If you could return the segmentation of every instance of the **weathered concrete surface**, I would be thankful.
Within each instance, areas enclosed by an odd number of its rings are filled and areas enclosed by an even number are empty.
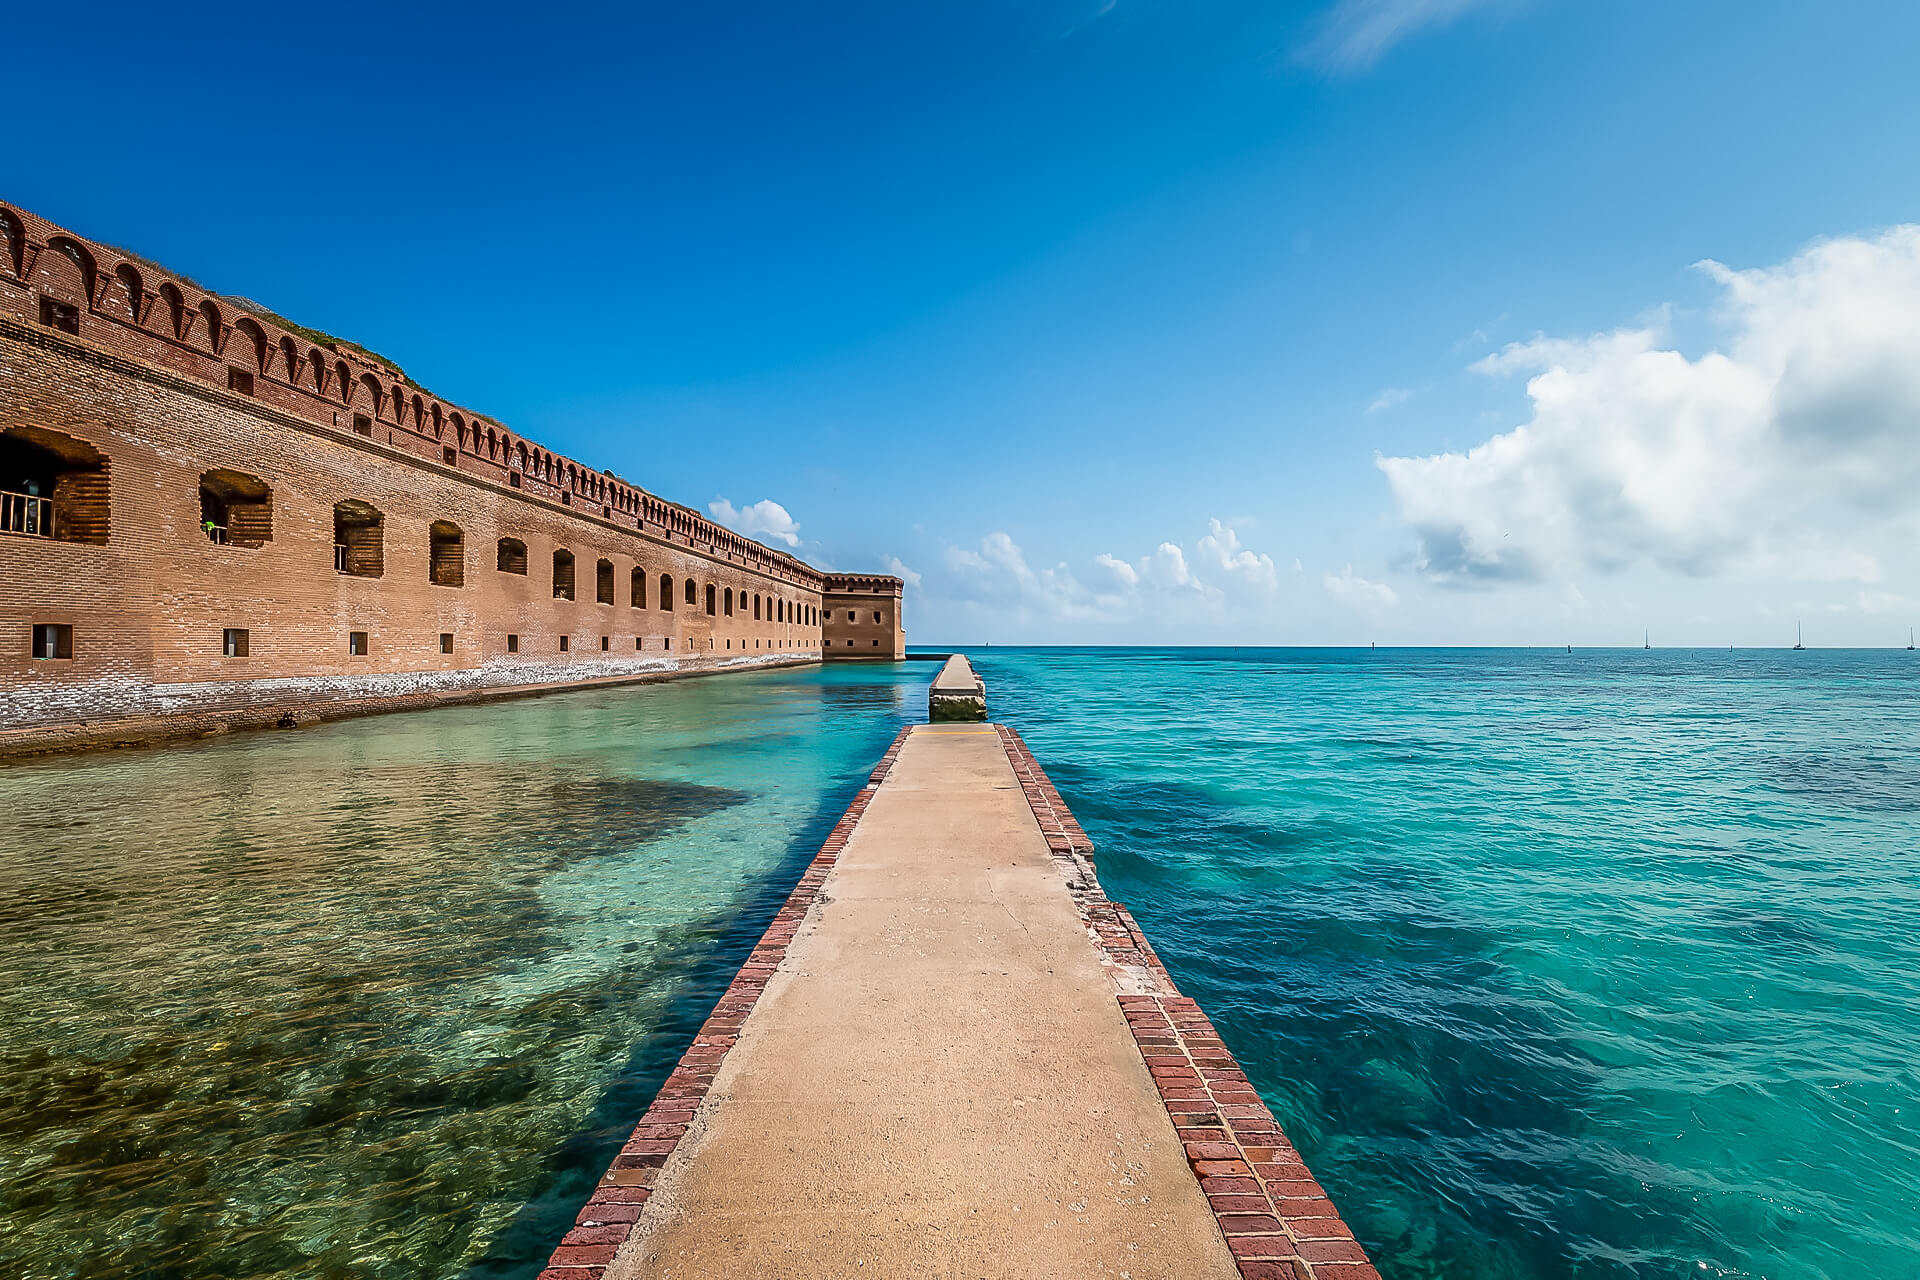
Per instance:
[[[711,1277],[1236,1277],[1238,1273],[1117,1003],[1113,988],[992,728],[925,726],[913,731],[835,866],[821,899],[727,1055],[692,1128],[663,1168],[633,1236],[606,1272],[608,1279]]]
[[[964,654],[953,654],[929,687],[929,720],[935,723],[954,722],[984,722],[987,718],[984,684]]]

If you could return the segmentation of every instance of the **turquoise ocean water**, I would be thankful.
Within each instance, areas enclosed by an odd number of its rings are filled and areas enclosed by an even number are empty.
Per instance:
[[[1432,1277],[1920,1277],[1920,667],[1908,653],[1155,651],[977,651],[995,715],[1019,726],[1097,843],[1107,891],[1132,906],[1187,992],[1201,999],[1390,1280]],[[527,1280],[897,727],[923,717],[926,663],[787,672],[574,694],[0,769],[0,1274],[14,1278],[348,1277]]]
[[[1017,724],[1096,843],[1103,886],[1133,909],[1185,991],[1203,1003],[1388,1278],[1767,1277],[1783,1280],[1920,1277],[1920,655],[1899,652],[1054,650],[973,652],[996,717]]]
[[[201,1280],[208,1277],[457,1280],[533,1276],[746,953],[902,722],[924,716],[925,663],[754,674],[383,717],[150,750],[0,767],[0,1239],[0,1275],[10,1280]]]

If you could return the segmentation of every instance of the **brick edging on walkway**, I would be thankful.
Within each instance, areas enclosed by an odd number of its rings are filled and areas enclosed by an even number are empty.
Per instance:
[[[686,1133],[742,1026],[773,975],[864,811],[897,759],[911,727],[901,729],[846,810],[672,1072],[576,1218],[576,1224],[554,1250],[537,1280],[598,1280],[634,1230],[660,1171]]]
[[[1093,846],[1016,730],[999,724],[1001,743],[1051,851],[1067,872],[1069,886],[1089,931],[1107,958],[1126,1020],[1185,1150],[1185,1154],[1245,1280],[1379,1280],[1378,1273],[1196,1002],[1182,995],[1125,906],[1105,898],[1093,870]]]

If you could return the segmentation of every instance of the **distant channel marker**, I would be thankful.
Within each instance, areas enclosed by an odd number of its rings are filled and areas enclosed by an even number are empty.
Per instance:
[[[1196,1003],[1181,996],[1125,907],[1106,899],[1094,875],[1091,844],[1017,734],[1003,725],[933,724],[903,730],[841,819],[541,1273],[541,1280],[639,1280],[656,1277],[991,1275],[1045,1277],[1090,1275],[1251,1280],[1377,1280],[1377,1273]]]

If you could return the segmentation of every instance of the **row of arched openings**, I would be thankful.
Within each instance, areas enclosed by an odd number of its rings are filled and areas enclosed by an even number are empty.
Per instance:
[[[606,474],[594,472],[519,439],[492,424],[445,407],[398,381],[355,370],[346,359],[288,335],[273,337],[266,326],[245,313],[231,314],[214,295],[191,298],[174,280],[164,279],[149,291],[141,262],[121,260],[103,277],[91,247],[65,234],[54,234],[34,267],[36,277],[46,276],[49,286],[97,311],[224,359],[247,374],[270,377],[385,421],[443,442],[450,433],[457,450],[498,464],[625,515],[638,516],[756,562],[773,562],[761,547],[714,526],[693,513],[652,500]],[[27,241],[24,220],[14,211],[0,205],[0,267],[19,278],[24,270]]]
[[[733,616],[737,600],[743,612],[750,599],[754,619],[810,625],[817,615],[817,609],[776,596],[719,588],[709,582],[704,589],[705,613]],[[564,547],[552,551],[550,584],[553,599],[576,600],[576,556]],[[529,574],[530,558],[524,540],[504,536],[498,540],[496,566],[499,572],[524,576]],[[607,605],[616,604],[616,570],[612,561],[601,557],[595,564],[595,602]],[[637,609],[648,608],[648,572],[637,564],[629,572],[628,605]],[[664,572],[658,576],[654,607],[670,613],[674,608],[675,578]],[[684,602],[688,607],[700,608],[703,598],[701,585],[691,576],[683,582]]]

